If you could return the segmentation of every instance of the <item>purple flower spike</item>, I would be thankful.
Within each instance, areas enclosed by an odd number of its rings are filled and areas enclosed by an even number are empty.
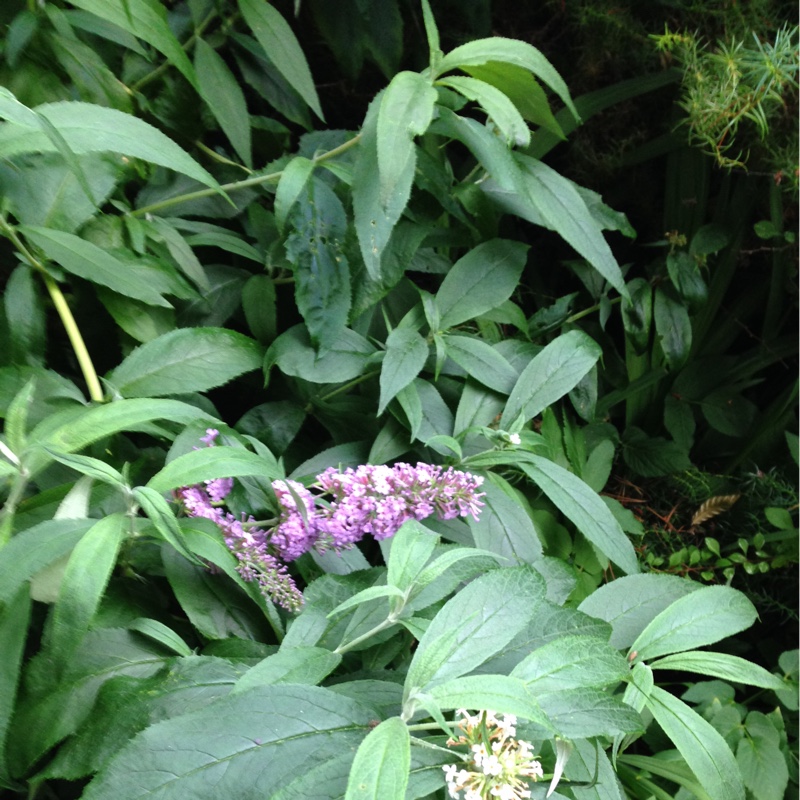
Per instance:
[[[286,561],[292,561],[309,550],[315,543],[319,534],[315,524],[315,507],[314,498],[306,488],[298,482],[277,480],[272,483],[281,510],[279,523],[272,533],[271,543],[277,550],[281,558]],[[298,498],[302,505],[302,511],[297,504]]]

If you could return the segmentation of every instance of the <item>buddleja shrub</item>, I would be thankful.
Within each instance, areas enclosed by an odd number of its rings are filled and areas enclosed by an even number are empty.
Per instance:
[[[370,798],[557,796],[620,798],[617,774],[634,786],[636,768],[715,800],[742,798],[763,779],[780,792],[779,742],[765,733],[742,757],[702,715],[654,682],[659,669],[693,672],[782,692],[790,684],[741,658],[700,649],[751,626],[756,612],[742,593],[667,576],[639,574],[630,516],[598,496],[614,458],[590,424],[571,444],[587,455],[579,477],[531,423],[568,395],[592,421],[600,346],[577,329],[543,343],[528,340],[528,319],[512,299],[529,260],[527,244],[498,235],[503,216],[553,229],[624,297],[628,291],[602,230],[630,230],[623,217],[540,161],[539,132],[562,133],[542,84],[577,117],[566,86],[541,53],[526,43],[497,37],[470,42],[444,54],[428,3],[421,4],[431,60],[423,72],[399,72],[369,106],[359,131],[313,131],[284,153],[288,128],[273,115],[307,126],[323,113],[304,54],[283,16],[264,0],[178,3],[170,12],[151,0],[74,0],[20,11],[9,26],[5,50],[10,86],[0,91],[0,231],[19,259],[5,284],[0,394],[5,421],[0,466],[5,499],[0,530],[0,786],[33,796],[44,782],[92,799],[273,797]],[[644,730],[657,725],[679,751],[667,758],[626,753]],[[231,426],[206,393],[227,384],[213,399],[249,406]],[[57,314],[73,355],[48,332]],[[279,142],[282,155],[262,168],[261,150]],[[113,366],[100,380],[94,364],[110,355]],[[651,779],[644,791],[664,794]]]

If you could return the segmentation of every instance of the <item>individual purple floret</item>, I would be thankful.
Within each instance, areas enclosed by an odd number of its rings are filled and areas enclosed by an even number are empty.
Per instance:
[[[319,534],[315,524],[315,501],[308,489],[298,482],[290,480],[277,480],[272,483],[280,508],[280,518],[277,526],[272,532],[271,542],[284,561],[292,561],[311,549],[316,542]],[[298,508],[297,499],[302,502],[302,508]]]

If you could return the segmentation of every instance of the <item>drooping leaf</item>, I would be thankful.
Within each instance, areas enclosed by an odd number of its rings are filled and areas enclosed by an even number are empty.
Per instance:
[[[444,337],[444,341],[448,357],[457,363],[473,378],[488,387],[504,394],[510,394],[518,378],[517,372],[499,351],[480,339],[461,335],[449,334]]]
[[[681,701],[659,687],[653,685],[645,702],[660,726],[675,745],[711,800],[744,800],[745,794],[741,774],[730,747],[712,725]]]
[[[745,594],[727,586],[706,586],[675,600],[655,617],[639,635],[630,649],[637,651],[639,660],[649,660],[658,656],[689,650],[711,644],[746,629],[752,625],[757,615],[755,608]]]
[[[34,110],[55,128],[73,153],[77,155],[95,152],[117,153],[151,162],[183,174],[210,187],[218,188],[219,184],[212,176],[170,138],[145,121],[117,110],[78,101],[61,101],[38,106]],[[10,122],[0,127],[0,155],[6,157],[27,153],[54,152],[58,149],[41,129]]]
[[[349,264],[344,248],[344,239],[347,226],[346,216],[342,203],[333,191],[321,179],[310,179],[290,216],[289,223],[294,232],[287,238],[286,249],[288,260],[295,266],[295,297],[297,306],[305,321],[312,342],[322,354],[333,346],[346,326],[351,305],[351,293]]]
[[[114,565],[124,533],[125,516],[119,512],[96,522],[75,546],[66,567],[45,640],[45,646],[58,672],[62,671],[88,631],[93,618],[98,608]]]
[[[667,669],[694,672],[727,681],[779,691],[786,688],[786,683],[777,676],[754,663],[742,658],[725,653],[701,651],[690,651],[666,656],[650,663],[651,669]]]
[[[264,0],[239,0],[239,8],[245,20],[269,58],[276,68],[298,93],[320,119],[324,118],[308,64],[301,48],[292,30],[278,11]]]
[[[242,374],[261,367],[262,350],[255,341],[234,331],[220,328],[189,328],[175,330],[138,347],[109,375],[108,380],[122,396],[131,398],[140,397],[152,397],[206,390],[223,384]]]
[[[27,238],[44,251],[47,257],[58,263],[69,272],[92,282],[105,286],[122,295],[138,299],[148,304],[170,308],[171,304],[164,298],[158,288],[154,288],[151,283],[131,271],[126,264],[102,248],[74,234],[42,227],[24,226],[19,229]]]
[[[570,519],[584,536],[611,560],[630,575],[640,571],[637,557],[633,546],[606,505],[597,494],[575,475],[551,461],[540,456],[532,456],[519,466],[530,477],[565,516]]]
[[[413,171],[416,160],[414,137],[425,133],[432,119],[437,94],[431,83],[418,73],[403,71],[394,76],[382,96],[377,118],[377,157],[380,186],[380,202],[385,207],[389,205],[393,193],[398,185],[402,185],[407,169]]]
[[[547,345],[528,365],[521,373],[510,395],[499,425],[507,430],[520,416],[526,421],[537,415],[550,405],[572,390],[597,362],[602,352],[596,342],[583,332],[575,330],[561,335]]]
[[[624,576],[601,586],[581,602],[578,608],[584,613],[610,623],[613,631],[609,643],[617,649],[628,648],[654,618],[675,600],[699,589],[701,585],[693,581],[671,575],[651,573]]]
[[[142,796],[142,792],[157,793],[165,800],[179,800],[190,796],[205,800],[220,796],[233,797],[256,793],[263,798],[292,792],[294,782],[302,780],[312,764],[316,769],[347,752],[345,764],[349,768],[350,751],[359,744],[374,713],[371,709],[327,689],[295,685],[267,685],[232,695],[205,708],[150,727],[136,737],[114,757],[84,791],[84,800],[97,800],[111,796],[121,800],[131,800]],[[346,770],[341,781],[321,783],[316,788],[328,799],[345,792]],[[182,744],[179,751],[174,746],[178,740]]]
[[[142,0],[74,0],[73,5],[116,25],[123,30],[145,41],[166,56],[196,89],[197,80],[191,64],[185,52],[171,31],[167,21],[164,7]]]
[[[501,37],[492,37],[473,41],[457,47],[446,55],[438,64],[437,76],[463,66],[476,66],[493,62],[508,63],[530,71],[552,89],[572,112],[576,120],[579,116],[572,102],[566,84],[549,62],[535,47],[523,41]]]
[[[200,37],[195,44],[195,67],[200,93],[235,150],[246,166],[252,167],[252,155],[250,135],[250,120],[244,95],[238,82],[220,55]]]

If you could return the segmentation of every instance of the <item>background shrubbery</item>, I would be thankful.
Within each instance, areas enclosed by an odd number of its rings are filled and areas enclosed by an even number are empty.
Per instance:
[[[264,0],[13,0],[0,7],[0,244],[3,303],[0,309],[0,494],[0,787],[38,798],[445,797],[445,766],[465,757],[446,743],[456,708],[513,715],[545,772],[533,797],[666,798],[779,800],[797,793],[797,161],[798,32],[794,7],[778,2],[543,2],[347,0],[267,4]],[[284,566],[275,528],[307,486],[321,506],[342,500],[322,491],[321,472],[400,462],[442,465],[482,478],[481,515],[407,523],[395,536],[338,553],[312,549]],[[182,489],[228,478],[224,502],[197,516]],[[272,602],[289,579],[305,592],[299,615]]]

